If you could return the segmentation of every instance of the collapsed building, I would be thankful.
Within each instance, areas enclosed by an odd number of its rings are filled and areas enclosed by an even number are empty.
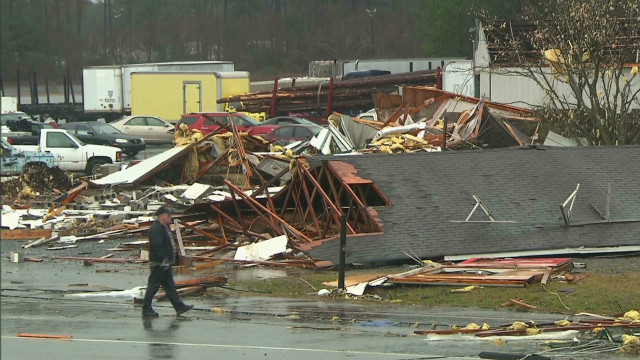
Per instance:
[[[219,124],[224,133],[214,132],[205,136],[181,129],[176,147],[99,179],[88,180],[43,205],[49,210],[3,210],[3,226],[11,229],[80,228],[83,223],[100,219],[117,221],[83,235],[83,239],[122,236],[141,237],[150,225],[149,215],[160,206],[168,205],[181,213],[173,231],[184,230],[184,239],[194,242],[202,241],[213,248],[192,257],[197,260],[210,260],[215,253],[271,239],[284,239],[288,254],[282,255],[288,264],[322,267],[338,264],[340,253],[339,239],[344,215],[347,237],[346,260],[350,263],[377,263],[406,261],[413,257],[458,260],[474,257],[527,256],[595,252],[640,251],[640,186],[631,180],[639,175],[640,147],[554,148],[537,145],[540,122],[530,110],[459,95],[428,87],[404,86],[402,96],[383,93],[373,95],[378,121],[362,120],[334,112],[329,118],[329,125],[314,137],[282,148],[240,131],[233,125]]]

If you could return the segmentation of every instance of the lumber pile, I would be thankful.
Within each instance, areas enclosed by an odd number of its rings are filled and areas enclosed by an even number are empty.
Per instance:
[[[403,85],[430,86],[436,86],[438,74],[436,70],[423,71],[379,76],[360,79],[336,81],[323,83],[319,85],[308,85],[279,88],[274,96],[273,91],[264,91],[227,97],[217,100],[218,103],[242,102],[242,106],[238,108],[239,111],[256,112],[264,112],[270,110],[274,104],[278,112],[295,111],[312,111],[330,108],[340,110],[372,108],[374,104],[372,94],[377,93],[388,93],[397,91],[397,86]]]

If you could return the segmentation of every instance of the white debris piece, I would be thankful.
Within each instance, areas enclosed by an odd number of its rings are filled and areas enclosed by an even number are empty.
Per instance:
[[[205,194],[213,188],[210,185],[198,183],[194,183],[180,196],[182,197],[194,201],[205,195]]]
[[[142,178],[163,164],[187,149],[188,145],[184,145],[182,146],[177,146],[143,161],[135,165],[129,167],[121,171],[116,172],[99,179],[91,181],[95,184],[112,186],[123,184],[131,184]]]
[[[368,282],[361,282],[361,283],[351,286],[346,287],[346,293],[357,296],[362,296],[368,285]]]
[[[0,226],[4,228],[8,228],[11,230],[15,229],[21,226],[20,221],[21,215],[15,211],[11,210],[10,212],[5,210],[4,206],[0,218]]]
[[[143,298],[146,290],[146,286],[140,286],[130,289],[121,291],[99,292],[90,292],[70,294],[65,294],[65,297],[85,298],[98,297],[118,297],[139,298]]]
[[[259,261],[266,260],[274,255],[285,252],[288,240],[287,235],[283,235],[277,237],[248,245],[244,246],[238,248],[234,257],[234,260]]]

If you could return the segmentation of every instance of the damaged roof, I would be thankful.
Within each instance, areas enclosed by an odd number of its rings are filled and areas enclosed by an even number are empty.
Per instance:
[[[572,252],[563,249],[640,246],[640,181],[640,146],[611,147],[550,148],[538,146],[533,147],[435,153],[389,154],[372,154],[367,156],[313,157],[308,160],[313,167],[321,166],[322,160],[339,161],[353,165],[359,177],[372,180],[392,205],[374,207],[383,233],[350,235],[347,240],[347,263],[364,263],[405,261],[409,258],[403,252],[416,254],[422,258],[431,258],[486,254],[539,254]],[[314,258],[338,263],[338,238],[309,244],[308,254]],[[564,222],[560,207],[580,183],[568,226]],[[475,195],[484,203],[497,222],[491,222],[479,205],[469,222],[464,222],[476,204]],[[610,186],[610,221],[604,220],[593,207],[606,216],[606,189]]]

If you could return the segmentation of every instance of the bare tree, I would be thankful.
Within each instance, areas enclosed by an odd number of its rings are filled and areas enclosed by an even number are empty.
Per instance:
[[[640,144],[640,114],[636,109],[640,108],[640,77],[637,66],[633,67],[633,63],[637,63],[640,52],[640,3],[636,0],[544,0],[535,2],[524,2],[520,19],[516,26],[511,22],[495,20],[485,14],[485,29],[495,43],[494,59],[506,59],[516,64],[518,76],[524,76],[534,81],[546,94],[548,102],[541,112],[548,121],[566,135],[585,138],[594,145]]]

